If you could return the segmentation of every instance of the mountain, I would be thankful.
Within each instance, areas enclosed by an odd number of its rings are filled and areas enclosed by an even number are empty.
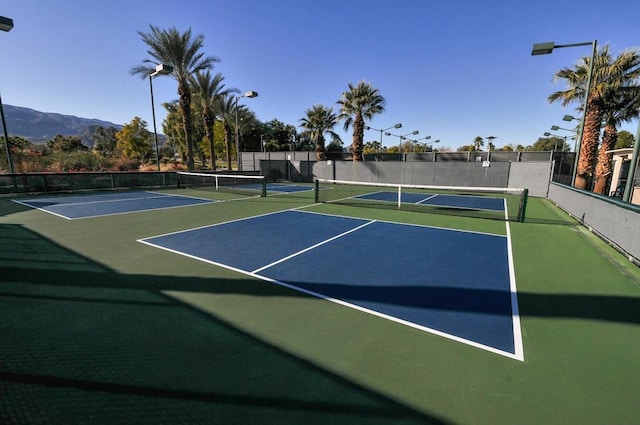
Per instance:
[[[96,119],[83,118],[75,116],[55,113],[47,113],[28,108],[9,105],[4,105],[4,110],[7,128],[9,135],[21,136],[35,143],[44,143],[52,139],[57,135],[70,136],[79,136],[84,144],[92,148],[94,142],[93,138],[93,134],[98,126],[107,127],[113,127],[120,131],[122,125],[102,120]]]

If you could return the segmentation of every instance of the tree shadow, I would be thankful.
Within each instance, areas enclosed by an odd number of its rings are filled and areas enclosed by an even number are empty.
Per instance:
[[[272,295],[281,294],[298,295],[291,290],[250,280],[198,279],[173,276],[127,275],[118,273],[18,225],[0,225],[0,266],[0,391],[3,399],[0,416],[13,424],[28,416],[34,423],[214,423],[448,424],[444,419],[412,409],[253,336],[222,320],[163,294],[168,289]]]

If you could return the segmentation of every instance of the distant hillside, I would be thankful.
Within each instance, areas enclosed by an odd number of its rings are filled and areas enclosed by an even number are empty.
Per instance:
[[[54,113],[47,113],[28,108],[9,105],[3,105],[7,124],[8,135],[21,136],[35,143],[43,143],[52,139],[58,134],[66,136],[79,136],[84,144],[92,148],[94,142],[93,138],[93,134],[98,126],[109,127],[113,127],[120,130],[123,126],[114,123],[97,119],[92,119]]]

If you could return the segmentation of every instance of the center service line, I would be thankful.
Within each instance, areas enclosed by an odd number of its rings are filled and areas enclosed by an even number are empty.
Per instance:
[[[367,226],[376,222],[376,220],[373,220],[347,231],[318,243],[288,256],[276,261],[266,265],[249,273],[255,274],[260,272],[266,269],[295,257],[318,247],[342,237],[346,235],[361,229]]]

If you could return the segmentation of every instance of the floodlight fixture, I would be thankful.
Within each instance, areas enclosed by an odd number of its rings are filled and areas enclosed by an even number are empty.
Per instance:
[[[555,48],[573,47],[590,45],[595,42],[585,42],[569,44],[561,45],[555,45],[555,42],[546,42],[534,44],[532,50],[531,55],[538,55],[551,54]]]
[[[0,30],[7,32],[9,32],[13,27],[13,19],[1,16],[0,17]]]
[[[544,42],[546,43],[542,43],[534,44],[532,50],[532,55],[536,55],[549,54],[554,50],[555,44],[554,42]]]
[[[382,148],[383,144],[383,132],[390,129],[395,128],[397,129],[402,127],[402,123],[397,123],[387,128],[379,129],[373,128],[369,126],[364,127],[366,130],[370,130],[379,131],[380,133],[380,139],[379,144],[380,142],[379,148]],[[390,133],[385,133],[386,135],[390,135]]]
[[[243,97],[252,98],[258,97],[258,92],[254,91],[247,91],[243,96]]]
[[[160,75],[167,75],[172,73],[173,71],[173,66],[165,64],[158,64],[155,69],[155,72],[151,73],[150,76],[153,77]]]

